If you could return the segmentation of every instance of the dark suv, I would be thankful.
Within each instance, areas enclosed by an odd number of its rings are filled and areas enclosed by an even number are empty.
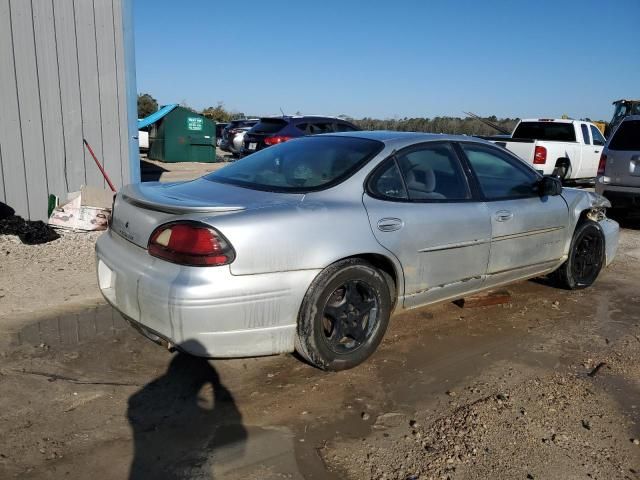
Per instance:
[[[258,123],[258,119],[240,119],[238,120],[233,120],[226,125],[222,132],[222,139],[219,146],[222,150],[233,153],[240,153],[238,148],[242,145],[234,145],[233,141],[236,135],[241,133],[254,126]]]
[[[359,128],[349,122],[338,118],[314,116],[284,116],[280,117],[273,117],[261,118],[259,122],[248,131],[244,138],[242,153],[246,155],[279,143],[301,136],[327,133],[357,131]]]

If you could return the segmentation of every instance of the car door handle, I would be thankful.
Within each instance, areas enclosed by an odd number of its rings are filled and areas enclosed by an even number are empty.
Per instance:
[[[377,223],[377,227],[380,231],[387,232],[396,231],[400,229],[404,226],[404,222],[400,219],[391,217],[393,218],[386,218],[380,219]]]
[[[511,212],[506,210],[502,210],[495,213],[495,217],[496,221],[500,222],[504,222],[509,220],[513,218],[514,214]]]

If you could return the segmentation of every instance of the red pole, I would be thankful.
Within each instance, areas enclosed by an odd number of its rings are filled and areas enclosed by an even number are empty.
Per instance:
[[[104,178],[113,192],[117,192],[106,172],[103,167],[98,160],[91,147],[85,139],[83,137],[83,141],[86,146],[88,150],[102,174]]]

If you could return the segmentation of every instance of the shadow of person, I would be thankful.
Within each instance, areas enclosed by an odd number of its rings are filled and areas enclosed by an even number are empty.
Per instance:
[[[134,442],[134,457],[130,471],[129,479],[213,479],[213,468],[216,458],[216,450],[226,446],[235,455],[242,455],[247,434],[242,422],[242,417],[236,406],[232,395],[220,381],[218,374],[208,360],[179,352],[172,360],[165,374],[150,382],[129,398],[127,416],[133,432]],[[224,459],[230,459],[227,452]]]

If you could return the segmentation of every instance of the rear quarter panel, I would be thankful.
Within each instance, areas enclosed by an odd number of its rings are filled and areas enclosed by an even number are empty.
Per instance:
[[[363,253],[373,253],[391,255],[378,244],[373,236],[364,207],[361,202],[334,200],[307,195],[304,200],[295,205],[274,206],[208,219],[232,244],[236,252],[236,259],[231,265],[231,272],[235,275],[246,275],[271,272],[324,268],[339,259]]]

